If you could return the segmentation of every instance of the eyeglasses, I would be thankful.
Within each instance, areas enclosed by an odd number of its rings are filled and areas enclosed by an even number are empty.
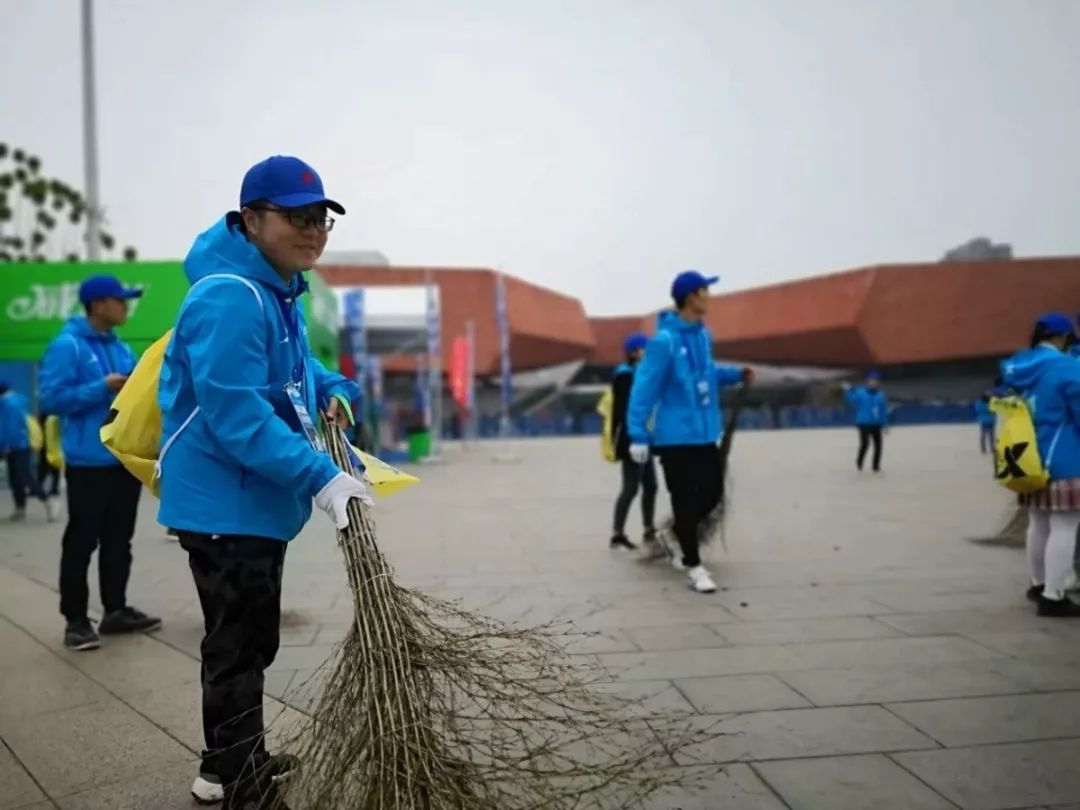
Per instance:
[[[310,226],[323,233],[330,232],[333,228],[335,221],[334,217],[313,215],[299,211],[268,206],[247,206],[252,210],[274,212],[281,215],[296,229],[303,230]]]

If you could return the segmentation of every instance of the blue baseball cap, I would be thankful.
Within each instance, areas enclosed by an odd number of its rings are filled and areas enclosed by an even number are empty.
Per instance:
[[[1052,336],[1074,334],[1075,330],[1072,320],[1066,315],[1062,313],[1053,312],[1044,314],[1037,319],[1036,326],[1042,328],[1045,334]]]
[[[867,380],[874,380],[881,381],[882,375],[880,371],[876,369],[872,369],[867,372],[866,377]]]
[[[671,297],[676,300],[681,300],[701,289],[706,288],[719,281],[719,276],[707,277],[695,270],[687,270],[677,275],[671,285]]]
[[[310,165],[296,157],[279,155],[268,158],[250,168],[244,176],[240,196],[240,206],[245,207],[255,202],[264,200],[282,208],[295,208],[315,204],[324,204],[329,209],[341,215],[345,215],[345,209],[337,202],[326,197],[320,176]]]
[[[141,297],[143,293],[142,289],[125,287],[116,277],[105,275],[98,275],[86,279],[80,284],[79,293],[79,299],[82,304],[88,304],[98,300],[110,298],[123,299],[131,299]]]
[[[635,332],[626,337],[623,344],[624,351],[628,355],[636,351],[646,348],[648,341],[648,337],[643,333],[639,332]]]

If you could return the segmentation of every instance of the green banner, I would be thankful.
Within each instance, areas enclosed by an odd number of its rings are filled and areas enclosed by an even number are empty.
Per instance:
[[[117,276],[125,285],[144,289],[144,296],[131,302],[128,322],[116,331],[138,354],[173,326],[178,309],[189,287],[181,262],[8,264],[0,266],[0,361],[36,362],[40,360],[48,344],[58,333],[68,318],[82,312],[77,291],[82,280],[92,275],[105,274]],[[338,369],[338,317],[336,297],[315,273],[310,273],[311,293],[303,299],[313,353],[330,369]]]

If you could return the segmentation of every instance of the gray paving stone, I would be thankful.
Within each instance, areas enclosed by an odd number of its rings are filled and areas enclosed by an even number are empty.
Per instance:
[[[995,657],[994,653],[969,640],[953,636],[938,637],[911,637],[854,641],[825,642],[808,644],[791,645],[787,648],[795,657],[795,664],[791,669],[813,669],[869,666],[880,667],[902,666],[916,661],[926,665],[961,661],[984,660]]]
[[[725,607],[739,620],[752,622],[817,618],[866,616],[885,611],[882,607],[867,598],[847,593],[822,593],[816,590],[808,590],[793,592],[787,589],[764,589],[759,591],[747,592],[735,591],[718,594],[718,602]]]
[[[836,669],[778,672],[777,676],[817,705],[824,706],[976,696],[1013,694],[1028,691],[1020,682],[988,667],[985,661],[965,661],[926,665],[913,658],[908,664],[881,668],[871,658],[866,665]]]
[[[115,781],[97,788],[61,798],[57,802],[60,810],[151,810],[191,810],[196,806],[190,794],[191,783],[198,769],[197,761],[193,760],[184,767],[175,767],[127,780]]]
[[[110,698],[108,692],[68,665],[51,651],[39,647],[18,658],[26,665],[17,669],[11,669],[0,675],[0,729],[4,724],[16,721],[31,722],[29,718],[38,713],[67,709],[98,702]],[[15,657],[16,653],[5,647],[3,655]]]
[[[0,810],[12,810],[36,803],[47,798],[28,773],[1,741],[0,744]]]
[[[947,749],[890,755],[894,760],[964,810],[1004,810],[1041,805],[1052,806],[1076,801],[1080,796],[1080,739]]]
[[[701,783],[700,789],[694,790],[672,788],[660,792],[646,803],[644,810],[741,810],[785,810],[785,806],[747,765],[733,764],[723,768],[719,773],[711,774]]]
[[[1018,598],[1016,605],[1008,609],[998,609],[974,612],[955,612],[883,615],[876,617],[876,621],[909,635],[943,635],[956,634],[970,636],[982,633],[1002,633],[1032,631],[1041,631],[1046,628],[1047,620],[1036,616],[1029,602]]]
[[[719,714],[810,707],[811,703],[776,677],[768,674],[758,674],[686,679],[675,681],[676,686],[698,711],[705,714]]]
[[[310,646],[285,647],[279,649],[274,661],[268,669],[267,672],[307,669],[317,668],[326,662],[335,651],[335,646],[331,645],[318,644]]]
[[[1015,681],[1022,686],[1033,691],[1057,691],[1080,690],[1080,662],[1061,657],[1026,657],[1021,659],[1005,658],[992,661],[990,665],[993,670]]]
[[[631,715],[660,713],[669,714],[693,713],[695,708],[671,681],[643,681],[621,682],[597,685],[598,691],[612,694],[637,704],[637,711],[630,711]]]
[[[113,694],[122,698],[133,693],[143,692],[151,687],[163,689],[199,678],[199,662],[182,653],[169,648],[150,636],[135,635],[129,636],[107,637],[100,650],[90,652],[63,652],[64,657],[67,662]]]
[[[133,778],[152,771],[174,768],[192,762],[192,753],[131,709],[117,700],[35,716],[32,724],[21,724],[5,730],[4,738],[17,757],[35,777],[50,796],[60,797],[98,787],[104,783]]]
[[[686,624],[662,627],[629,628],[623,631],[626,637],[642,651],[663,651],[704,648],[728,647],[728,643],[709,627],[704,625]]]
[[[1056,657],[1074,661],[1080,664],[1080,640],[1072,640],[1063,638],[1057,633],[1047,630],[1030,630],[974,633],[968,634],[968,638],[1001,655],[1023,658],[1034,657]]]
[[[712,649],[681,650],[662,652],[623,653],[598,656],[600,663],[614,672],[618,678],[628,680],[648,680],[688,678],[732,674],[765,673],[794,667],[798,661],[787,648],[780,646],[763,646],[759,647],[736,647]]]
[[[719,763],[926,749],[937,747],[935,742],[895,716],[877,706],[789,710],[752,713],[721,720],[713,730],[719,735],[708,742],[679,753],[676,757],[680,764]],[[698,726],[711,728],[718,718],[703,715]]]
[[[953,747],[1080,736],[1080,692],[1051,693],[890,704],[888,709],[948,747]]]
[[[956,807],[885,756],[875,755],[819,758],[758,763],[755,768],[792,810],[909,810],[951,810]]]
[[[563,643],[563,649],[572,654],[591,654],[621,652],[634,652],[640,649],[628,636],[625,630],[609,630],[607,631],[596,631],[588,633],[575,631],[568,634]]]
[[[860,616],[841,616],[828,618],[776,621],[743,622],[716,626],[715,631],[732,644],[747,645],[759,645],[871,639],[901,636],[901,632],[871,618]]]

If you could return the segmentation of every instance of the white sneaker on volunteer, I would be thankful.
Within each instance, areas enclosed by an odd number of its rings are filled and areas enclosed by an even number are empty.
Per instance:
[[[44,502],[44,506],[48,522],[52,523],[57,521],[59,512],[59,504],[57,499],[52,497],[47,497]]]
[[[702,564],[688,570],[688,574],[693,586],[694,590],[700,593],[712,593],[716,591],[716,585],[710,574]]]

